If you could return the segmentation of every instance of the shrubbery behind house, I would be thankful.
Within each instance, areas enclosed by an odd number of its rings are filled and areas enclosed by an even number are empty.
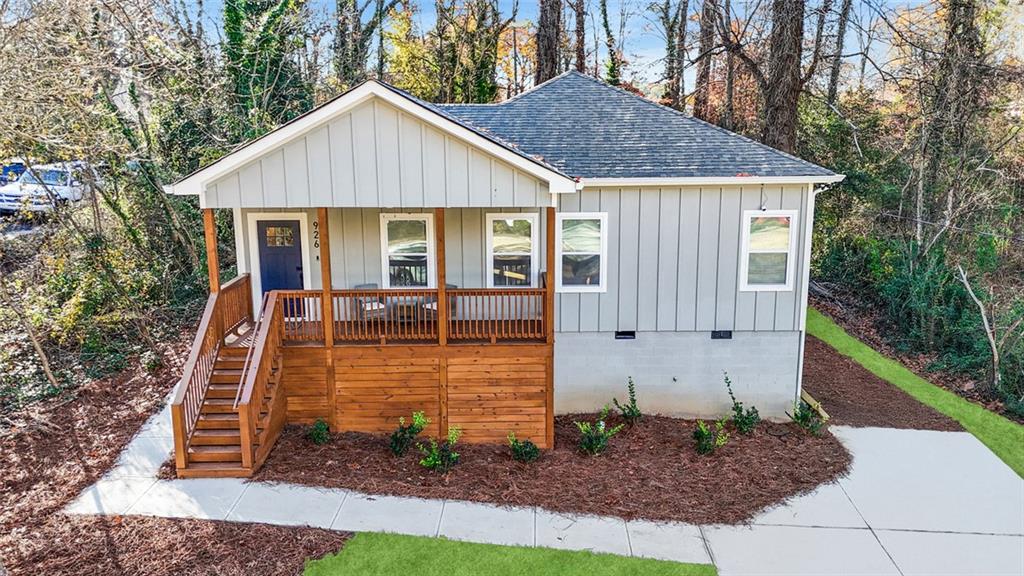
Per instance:
[[[610,407],[606,405],[600,413],[596,422],[574,422],[580,432],[579,445],[579,449],[583,452],[592,455],[597,455],[603,452],[607,447],[609,439],[623,429],[625,425],[621,424],[612,428],[608,428],[606,424],[606,420],[610,412]]]
[[[404,417],[399,418],[399,427],[392,433],[390,443],[390,449],[393,455],[398,456],[403,456],[413,444],[417,435],[421,433],[430,422],[429,418],[425,417],[424,412],[420,411],[412,414],[412,422],[407,425]]]

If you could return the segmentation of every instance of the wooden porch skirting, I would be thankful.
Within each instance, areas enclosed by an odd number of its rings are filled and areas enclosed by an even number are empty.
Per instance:
[[[428,433],[441,436],[448,425],[461,427],[465,442],[504,442],[510,430],[520,439],[529,438],[541,447],[549,447],[553,439],[553,347],[549,344],[480,344],[356,346],[336,346],[330,351],[323,344],[307,343],[300,346],[284,346],[282,379],[286,396],[288,422],[309,424],[321,417],[331,423],[334,430],[376,433],[391,433],[403,415],[408,421],[413,412],[422,411],[432,420]]]

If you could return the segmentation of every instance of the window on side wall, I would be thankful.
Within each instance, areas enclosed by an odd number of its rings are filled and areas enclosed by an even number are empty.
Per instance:
[[[796,255],[797,211],[791,210],[744,211],[742,223],[742,256],[740,264],[740,289],[744,291],[788,291],[793,289],[794,273],[794,266]]]
[[[405,287],[424,288],[435,286],[433,214],[406,214],[386,213],[381,215],[381,233],[383,284],[384,288],[401,288]]]
[[[603,292],[607,290],[607,213],[557,213],[556,218],[556,266],[555,271],[557,292]]]
[[[525,213],[519,214],[505,213],[501,214],[486,214],[486,246],[488,262],[487,288],[518,287],[536,287],[538,275],[538,234],[537,215]]]

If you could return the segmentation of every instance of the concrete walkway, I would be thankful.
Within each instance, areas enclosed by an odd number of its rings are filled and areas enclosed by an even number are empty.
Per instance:
[[[763,513],[745,526],[700,526],[589,516],[568,516],[537,508],[508,508],[458,501],[373,496],[352,491],[225,479],[157,480],[155,475],[173,447],[167,410],[153,417],[126,449],[115,467],[68,506],[67,513],[148,515],[311,526],[346,531],[384,531],[488,543],[585,550],[697,563],[714,563],[722,576],[746,574],[801,575],[863,574],[932,575],[1024,575],[1024,482],[969,433],[837,427],[832,430],[855,456],[849,476]]]

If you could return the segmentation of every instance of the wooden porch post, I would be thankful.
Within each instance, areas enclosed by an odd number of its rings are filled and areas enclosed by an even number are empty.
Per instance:
[[[320,207],[317,213],[317,222],[322,286],[321,325],[324,336],[326,372],[327,397],[329,409],[328,420],[332,431],[336,431],[338,427],[336,420],[337,411],[335,402],[336,392],[335,372],[333,362],[334,328],[330,241],[328,211],[327,207]]]
[[[438,343],[440,347],[439,372],[439,400],[440,404],[439,417],[439,436],[444,437],[447,433],[448,425],[447,372],[447,336],[449,316],[446,280],[445,230],[445,208],[435,208],[435,236],[437,292],[437,319]]]
[[[545,429],[546,443],[548,448],[554,448],[554,402],[553,398],[554,362],[553,358],[554,346],[554,322],[555,266],[559,264],[555,260],[555,247],[556,211],[554,207],[547,207],[545,216],[546,232],[546,254],[544,319],[545,337],[548,348],[548,354],[546,362],[546,424]]]
[[[217,238],[215,214],[213,209],[208,208],[203,209],[204,235],[206,252],[208,267],[209,289],[211,293],[218,292],[220,288],[219,273],[219,263],[217,251]]]

